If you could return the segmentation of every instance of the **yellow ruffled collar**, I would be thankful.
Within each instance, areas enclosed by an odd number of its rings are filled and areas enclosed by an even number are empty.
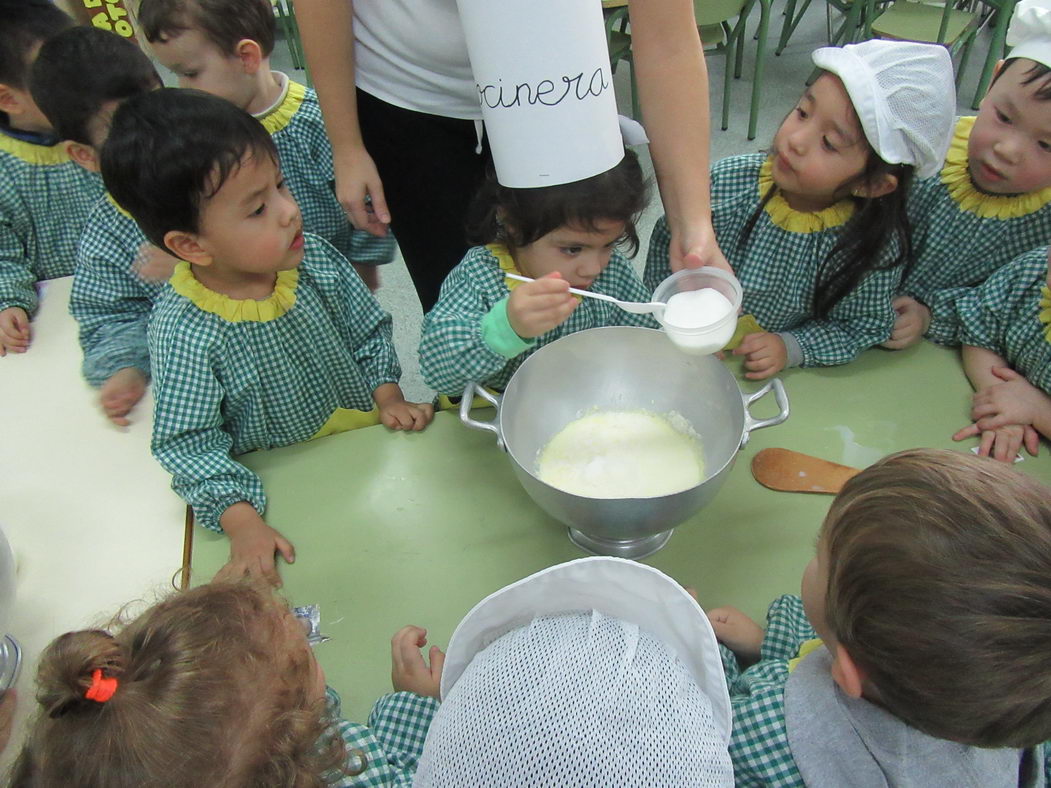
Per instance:
[[[274,292],[263,300],[246,299],[238,300],[216,292],[206,287],[193,276],[189,263],[181,260],[176,266],[170,281],[173,290],[191,301],[203,311],[215,314],[229,322],[264,322],[276,319],[288,312],[295,304],[299,271],[294,269],[278,272]]]
[[[1004,220],[1023,216],[1036,212],[1051,200],[1051,186],[1038,191],[1015,195],[988,194],[979,190],[974,184],[969,171],[968,143],[976,118],[971,116],[959,119],[939,178],[952,199],[963,210],[981,217]]]
[[[1040,309],[1038,314],[1038,318],[1044,325],[1044,337],[1047,342],[1051,344],[1051,290],[1047,286],[1041,287],[1041,299],[1039,303]]]
[[[272,135],[286,127],[300,107],[305,96],[306,88],[302,85],[291,80],[286,77],[287,82],[283,99],[273,108],[257,117],[267,131]]]
[[[55,165],[71,161],[62,141],[49,146],[36,144],[0,133],[0,151],[8,153],[30,164],[39,165]]]
[[[793,209],[783,195],[776,190],[772,197],[766,202],[764,209],[775,225],[790,232],[804,234],[823,231],[845,224],[855,213],[855,205],[850,199],[844,199],[820,211],[806,212]],[[758,189],[760,200],[775,186],[772,174],[772,160],[768,158],[762,165],[759,174]]]

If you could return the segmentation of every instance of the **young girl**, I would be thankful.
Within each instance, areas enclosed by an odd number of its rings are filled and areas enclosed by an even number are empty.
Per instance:
[[[719,243],[744,288],[745,335],[733,353],[745,356],[746,378],[765,379],[787,367],[840,365],[889,337],[894,318],[891,301],[910,256],[905,197],[912,174],[929,175],[940,165],[949,141],[955,101],[951,60],[943,47],[877,40],[839,48],[822,48],[812,58],[823,72],[778,129],[771,153],[730,157],[712,167],[713,220]],[[651,289],[670,273],[667,223],[661,219],[651,238],[645,281]]]
[[[103,177],[114,198],[132,214],[150,240],[182,260],[150,317],[149,340],[154,376],[155,411],[152,447],[155,456],[173,475],[173,488],[191,504],[200,525],[229,534],[232,554],[226,573],[268,574],[276,583],[274,552],[293,559],[292,545],[261,519],[267,502],[259,478],[230,455],[290,444],[379,421],[393,429],[422,430],[434,415],[431,406],[405,402],[398,384],[400,369],[391,338],[391,321],[341,255],[323,239],[303,233],[300,213],[279,171],[274,141],[259,122],[226,100],[196,91],[167,89],[131,99],[116,112],[102,158]]]
[[[304,627],[282,600],[260,586],[243,583],[215,583],[174,594],[115,631],[91,630],[66,633],[51,643],[41,656],[37,677],[39,713],[13,772],[12,786],[219,786],[409,786],[428,726],[412,727],[411,720],[428,720],[438,706],[435,699],[404,690],[382,697],[375,706],[368,727],[340,719],[340,695],[325,686],[325,675],[309,647]],[[415,683],[394,661],[394,684],[407,689]],[[393,649],[416,650],[418,629],[405,644],[396,636]]]
[[[932,340],[944,344],[962,344],[964,369],[975,390],[971,416],[974,423],[954,434],[956,441],[980,435],[979,454],[992,456],[1001,461],[1011,462],[1023,444],[1033,456],[1037,453],[1040,435],[1051,439],[1051,260],[1047,246],[1021,256],[999,269],[978,287],[936,291],[931,300],[932,318],[928,334]]]
[[[568,292],[569,287],[583,288],[629,301],[648,301],[648,295],[631,264],[615,247],[626,240],[633,255],[639,245],[635,224],[647,201],[647,189],[636,155],[628,149],[620,163],[608,172],[568,184],[528,189],[502,187],[491,173],[472,210],[472,243],[478,243],[445,279],[437,305],[425,316],[420,347],[421,371],[425,381],[441,394],[460,395],[470,380],[501,391],[521,363],[535,350],[565,335],[591,328],[615,325],[658,326],[649,315],[633,315],[605,301],[576,297]],[[526,284],[506,277],[511,272],[538,280]]]

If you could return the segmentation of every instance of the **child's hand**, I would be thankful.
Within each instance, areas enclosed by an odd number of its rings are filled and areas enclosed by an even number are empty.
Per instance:
[[[395,691],[408,691],[423,696],[440,699],[440,684],[445,658],[445,654],[436,646],[432,646],[429,651],[429,666],[419,650],[427,644],[426,630],[410,625],[402,628],[392,637],[392,684]]]
[[[280,553],[287,563],[295,563],[295,551],[293,545],[278,532],[266,523],[251,504],[243,501],[226,508],[220,519],[220,523],[230,540],[230,559],[217,573],[215,579],[222,581],[234,581],[246,576],[264,579],[273,586],[280,587],[281,581],[276,568],[275,554]]]
[[[989,430],[983,430],[975,423],[953,434],[953,440],[958,441],[981,434],[981,440],[978,450],[978,456],[988,456],[1000,461],[1012,463],[1022,445],[1025,445],[1030,454],[1035,456],[1038,450],[1039,434],[1029,425],[1010,424]]]
[[[744,337],[738,347],[733,351],[734,355],[742,355],[746,356],[744,365],[747,370],[745,378],[757,380],[767,378],[781,371],[787,362],[787,349],[783,340],[777,334],[769,333],[753,333]]]
[[[418,431],[422,430],[433,420],[434,414],[433,405],[428,403],[412,403],[405,400],[400,388],[397,384],[390,383],[379,386],[373,393],[373,398],[377,405],[381,422],[385,426],[394,430],[407,430]]]
[[[144,281],[151,282],[166,282],[170,279],[179,260],[167,252],[150,243],[144,243],[139,249],[138,255],[133,263],[133,270],[138,277]]]
[[[978,390],[973,397],[971,418],[984,430],[994,429],[1009,424],[1032,425],[1042,413],[1051,410],[1051,397],[1032,384],[1023,375],[1008,367],[992,367],[991,373],[1003,382]]]
[[[127,416],[132,409],[141,399],[145,393],[147,382],[144,373],[136,367],[125,367],[113,374],[103,385],[100,390],[99,402],[107,417],[115,424],[119,426],[126,426],[131,423]]]
[[[26,312],[21,307],[11,307],[0,311],[0,357],[6,356],[7,352],[23,353],[28,350],[31,337],[30,321]]]
[[[566,320],[576,307],[578,302],[569,292],[569,284],[555,272],[532,282],[524,283],[512,290],[507,306],[508,319],[512,328],[519,337],[526,339],[538,337],[560,325]]]
[[[882,343],[882,347],[894,350],[904,349],[919,342],[926,333],[930,325],[931,315],[929,308],[908,296],[898,296],[891,303],[897,314],[890,339]]]
[[[730,606],[725,606],[706,611],[719,642],[724,643],[741,661],[752,663],[759,661],[761,647],[765,634],[761,626],[738,609]]]

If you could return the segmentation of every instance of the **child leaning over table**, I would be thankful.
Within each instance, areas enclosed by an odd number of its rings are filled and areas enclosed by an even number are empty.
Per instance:
[[[271,0],[142,0],[137,16],[156,58],[178,76],[180,87],[195,88],[226,98],[258,118],[273,136],[289,189],[301,209],[305,231],[319,235],[341,251],[373,292],[380,286],[377,266],[393,261],[395,240],[388,234],[379,237],[354,229],[335,195],[332,153],[315,91],[290,80],[285,74],[269,69],[276,31],[274,9]],[[380,225],[376,232],[387,232]]]
[[[413,692],[421,682],[402,667],[401,653],[416,650],[415,632],[399,632],[392,644],[394,691],[376,702],[367,726],[342,719],[340,696],[326,685],[325,675],[308,642],[302,623],[270,589],[253,584],[216,582],[170,595],[132,620],[102,629],[69,632],[57,638],[42,652],[37,677],[38,713],[12,773],[11,787],[80,786],[198,788],[202,786],[384,788],[409,787],[427,729],[416,720],[430,718],[438,702]]]
[[[173,488],[190,503],[201,526],[228,533],[232,555],[222,574],[261,573],[276,581],[275,550],[291,562],[292,545],[262,518],[267,501],[259,478],[230,455],[281,446],[379,422],[393,429],[422,430],[433,418],[432,406],[406,402],[399,387],[400,368],[391,338],[391,321],[344,258],[325,240],[302,232],[302,218],[279,169],[273,140],[257,120],[224,99],[193,90],[164,89],[128,100],[114,115],[111,133],[102,154],[102,172],[108,190],[133,215],[149,239],[184,261],[179,263],[150,320],[149,345],[154,364],[153,454],[173,475]]]
[[[1010,467],[965,453],[922,449],[898,453],[876,463],[848,482],[833,502],[819,534],[816,556],[802,575],[802,597],[783,595],[770,606],[765,631],[736,608],[715,608],[707,613],[722,644],[734,720],[730,746],[737,786],[820,787],[905,785],[1048,786],[1051,780],[1051,677],[1046,660],[1051,648],[1051,490]]]
[[[103,194],[101,179],[73,163],[64,146],[29,93],[29,71],[42,43],[75,23],[49,0],[0,0],[0,127],[0,357],[9,352],[26,352],[31,340],[30,320],[39,305],[35,282],[73,274],[76,242],[91,207]]]
[[[617,248],[625,241],[633,255],[638,246],[636,222],[647,201],[647,188],[635,152],[626,149],[622,160],[611,170],[571,183],[535,188],[505,188],[491,172],[472,207],[472,243],[477,243],[445,279],[438,302],[424,319],[420,348],[422,378],[442,395],[461,395],[470,380],[501,391],[524,360],[537,349],[567,335],[590,328],[621,325],[658,327],[652,316],[631,314],[608,302],[574,296],[567,291],[572,286],[630,301],[650,300],[630,261]],[[507,274],[521,274],[537,280],[526,283],[507,278]]]
[[[979,453],[1010,463],[1023,444],[1033,456],[1037,453],[1040,435],[1051,439],[1051,265],[1048,246],[1022,255],[1001,268],[978,287],[937,291],[931,301],[931,319],[928,335],[932,340],[944,344],[961,344],[964,369],[975,390],[971,417],[974,423],[954,434],[956,441],[980,435]]]
[[[942,163],[949,140],[955,103],[952,62],[943,46],[876,40],[841,47],[824,47],[813,52],[814,63],[822,72],[779,127],[769,153],[734,156],[715,163],[711,172],[713,222],[718,242],[742,285],[744,315],[737,330],[745,335],[733,352],[744,357],[746,378],[765,379],[788,367],[830,366],[851,362],[859,353],[888,339],[894,322],[893,298],[911,254],[905,200],[912,177],[932,175]],[[662,217],[651,236],[645,275],[646,287],[653,288],[670,273],[668,225]]]
[[[909,219],[912,228],[914,263],[902,283],[902,294],[894,302],[898,313],[892,337],[883,345],[896,350],[918,342],[928,330],[930,315],[926,308],[939,290],[978,285],[1003,265],[1051,238],[1051,0],[1022,0],[1016,7],[1006,36],[1011,56],[1000,65],[976,117],[962,117],[957,123],[954,136],[940,174],[915,182],[909,194]]]
[[[77,247],[77,259],[69,309],[78,324],[83,357],[82,372],[89,384],[99,389],[99,402],[106,416],[116,424],[127,425],[129,412],[144,395],[151,371],[145,332],[153,304],[163,288],[163,282],[147,280],[136,272],[136,263],[148,241],[130,215],[107,194],[90,211]],[[52,38],[41,49],[31,75],[31,93],[69,149],[71,157],[87,171],[97,174],[99,153],[106,138],[113,109],[125,99],[160,87],[161,81],[152,64],[138,46],[116,34],[92,27],[75,27]]]

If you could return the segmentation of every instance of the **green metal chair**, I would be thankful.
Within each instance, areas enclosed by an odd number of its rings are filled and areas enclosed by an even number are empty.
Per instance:
[[[865,16],[868,6],[866,0],[825,0],[827,38],[830,45],[839,46],[861,40],[864,35],[865,25]],[[784,12],[785,18],[775,53],[778,57],[786,47],[789,39],[796,29],[809,7],[812,0],[806,0],[797,8],[797,0],[787,0]],[[843,15],[843,19],[838,28],[833,33],[831,18],[832,9]]]
[[[296,21],[293,0],[271,0],[277,22],[288,47],[293,67],[304,71],[306,86],[312,86],[312,79],[303,50],[298,25]]]
[[[753,8],[759,6],[760,18],[756,35],[757,47],[752,89],[748,135],[750,140],[755,138],[758,119],[758,107],[765,65],[765,53],[771,0],[694,0],[695,17],[702,43],[725,53],[727,59],[725,72],[721,124],[724,131],[728,126],[732,78],[741,78],[747,22]],[[626,6],[607,14],[606,26],[612,69],[622,60],[627,60],[631,68],[632,111],[635,118],[640,116],[631,50],[631,41]]]
[[[977,87],[971,105],[972,109],[977,109],[991,82],[996,62],[1006,56],[1006,36],[1008,25],[1012,16],[1017,0],[982,0],[983,5],[987,6],[995,17],[995,23],[992,28],[990,44]]]
[[[874,37],[945,45],[952,56],[962,52],[956,75],[957,85],[966,65],[974,41],[982,23],[982,13],[956,8],[952,0],[945,0],[941,5],[933,5],[912,0],[895,0],[885,11],[874,18],[867,26],[867,30]]]

